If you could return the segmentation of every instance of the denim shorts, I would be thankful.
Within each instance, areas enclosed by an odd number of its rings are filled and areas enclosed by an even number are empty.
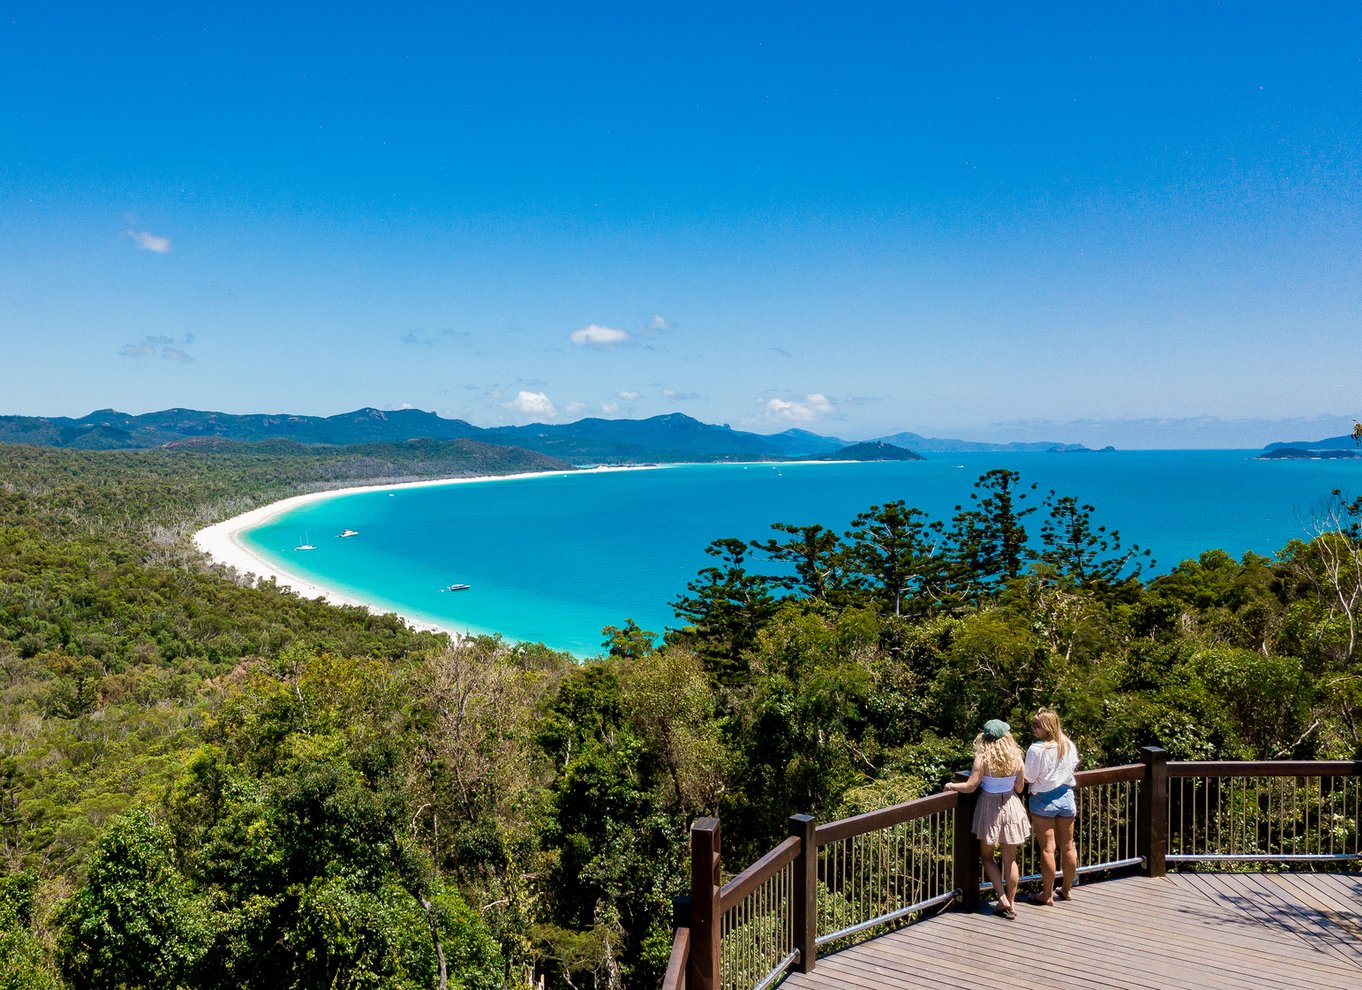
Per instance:
[[[1076,816],[1076,803],[1073,786],[1064,785],[1045,792],[1032,793],[1029,798],[1029,810],[1032,815],[1045,818]]]

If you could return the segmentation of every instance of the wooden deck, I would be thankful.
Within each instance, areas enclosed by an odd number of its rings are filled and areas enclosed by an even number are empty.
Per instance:
[[[1181,873],[1159,878],[1128,878],[1076,887],[1074,900],[1052,906],[1018,905],[1015,922],[995,917],[986,908],[977,913],[948,912],[877,939],[819,958],[813,973],[791,975],[779,985],[786,990],[859,990],[907,988],[1006,990],[1010,987],[1224,990],[1317,990],[1362,988],[1362,875],[1289,873],[1215,874]]]

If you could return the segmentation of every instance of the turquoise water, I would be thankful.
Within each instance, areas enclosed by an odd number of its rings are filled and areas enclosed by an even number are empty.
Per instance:
[[[638,471],[588,472],[351,494],[305,505],[242,535],[250,547],[282,568],[351,597],[464,632],[502,632],[508,639],[537,641],[584,656],[600,652],[602,627],[631,619],[658,633],[678,623],[669,605],[710,559],[702,551],[715,538],[766,539],[772,522],[817,523],[840,531],[869,505],[899,499],[947,522],[979,476],[995,466],[1019,471],[1025,483],[1039,483],[1035,499],[1051,488],[1096,507],[1096,522],[1120,530],[1124,541],[1151,548],[1160,574],[1206,549],[1273,554],[1291,539],[1307,536],[1310,520],[1332,489],[1362,489],[1362,461],[1255,461],[1253,451],[1136,451],[1094,454],[943,454],[918,463],[680,466]],[[441,591],[453,582],[472,585],[467,591]],[[291,548],[305,541],[318,549],[297,553]],[[341,540],[335,535],[348,528],[361,535]]]

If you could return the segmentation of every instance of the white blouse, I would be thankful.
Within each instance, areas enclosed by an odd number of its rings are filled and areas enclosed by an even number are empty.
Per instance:
[[[1031,784],[1031,793],[1041,793],[1065,786],[1073,786],[1075,782],[1074,772],[1078,766],[1079,754],[1071,739],[1068,743],[1063,758],[1059,756],[1057,743],[1053,741],[1037,741],[1028,748],[1025,758],[1024,769],[1026,781]]]

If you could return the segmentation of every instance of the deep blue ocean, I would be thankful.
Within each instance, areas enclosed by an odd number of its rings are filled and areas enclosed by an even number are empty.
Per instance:
[[[584,472],[343,495],[304,506],[242,535],[247,545],[282,568],[354,598],[459,631],[500,633],[510,640],[536,641],[586,657],[601,652],[601,628],[631,619],[657,633],[679,623],[669,605],[710,560],[703,550],[715,538],[769,539],[771,523],[820,524],[843,532],[855,513],[897,498],[947,523],[985,470],[1008,467],[1039,486],[1030,505],[1051,489],[1095,506],[1095,522],[1119,530],[1124,543],[1151,548],[1160,574],[1210,548],[1272,555],[1293,538],[1308,538],[1311,521],[1334,488],[1353,494],[1362,488],[1362,461],[1260,461],[1253,451],[1126,451],[1064,454],[939,454],[924,462],[895,463],[679,466],[637,471]],[[1036,537],[1041,510],[1027,519]],[[471,585],[464,591],[441,590],[454,583]],[[306,541],[316,550],[293,551]],[[360,535],[337,538],[347,528]]]

